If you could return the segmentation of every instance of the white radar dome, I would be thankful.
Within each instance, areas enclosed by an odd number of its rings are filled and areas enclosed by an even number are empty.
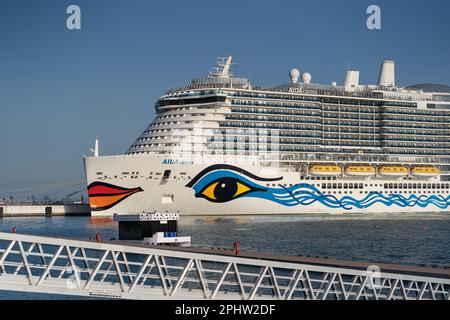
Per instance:
[[[290,70],[289,74],[291,81],[291,83],[295,84],[297,83],[300,76],[300,71],[298,69],[294,68]]]
[[[304,74],[303,72],[302,79],[303,83],[309,84],[311,82],[312,78],[311,74],[307,72],[305,72]]]

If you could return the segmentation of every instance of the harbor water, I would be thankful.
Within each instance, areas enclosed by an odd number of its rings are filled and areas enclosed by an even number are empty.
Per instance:
[[[231,248],[236,240],[240,242],[241,250],[305,256],[326,257],[359,261],[396,263],[429,266],[433,265],[446,266],[450,265],[450,214],[437,213],[433,214],[378,214],[331,216],[304,215],[300,216],[266,216],[229,218],[231,217],[182,217],[179,226],[179,235],[191,235],[193,246]],[[8,218],[0,219],[0,232],[10,232],[15,226],[18,233],[84,239],[91,239],[99,232],[104,240],[118,237],[118,228],[116,223],[108,219],[95,219],[88,217],[34,217],[32,218]],[[0,299],[55,299],[67,297],[0,291]]]

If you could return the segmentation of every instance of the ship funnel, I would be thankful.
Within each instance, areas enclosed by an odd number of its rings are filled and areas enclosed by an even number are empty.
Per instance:
[[[395,62],[390,60],[384,60],[382,64],[380,71],[378,82],[378,86],[392,87],[395,86]]]
[[[346,89],[355,88],[359,86],[359,71],[347,71],[346,74],[344,84],[344,86]]]

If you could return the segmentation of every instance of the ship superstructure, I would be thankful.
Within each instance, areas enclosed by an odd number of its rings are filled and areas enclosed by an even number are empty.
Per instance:
[[[167,211],[203,215],[323,213],[440,211],[449,208],[450,116],[450,86],[425,84],[406,87],[396,87],[394,61],[383,61],[377,85],[360,85],[358,71],[347,71],[343,85],[325,85],[313,84],[311,74],[294,69],[289,72],[290,83],[270,88],[253,86],[248,79],[235,77],[230,72],[232,57],[219,59],[218,67],[206,77],[194,80],[187,86],[167,91],[155,104],[156,117],[124,155],[105,157],[89,157],[85,159],[86,171],[91,207],[97,215],[132,212]]]

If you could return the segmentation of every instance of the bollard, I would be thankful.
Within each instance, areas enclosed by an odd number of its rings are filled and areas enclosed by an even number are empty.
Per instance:
[[[238,256],[239,254],[239,243],[236,239],[236,241],[233,246],[235,250],[235,255]]]

